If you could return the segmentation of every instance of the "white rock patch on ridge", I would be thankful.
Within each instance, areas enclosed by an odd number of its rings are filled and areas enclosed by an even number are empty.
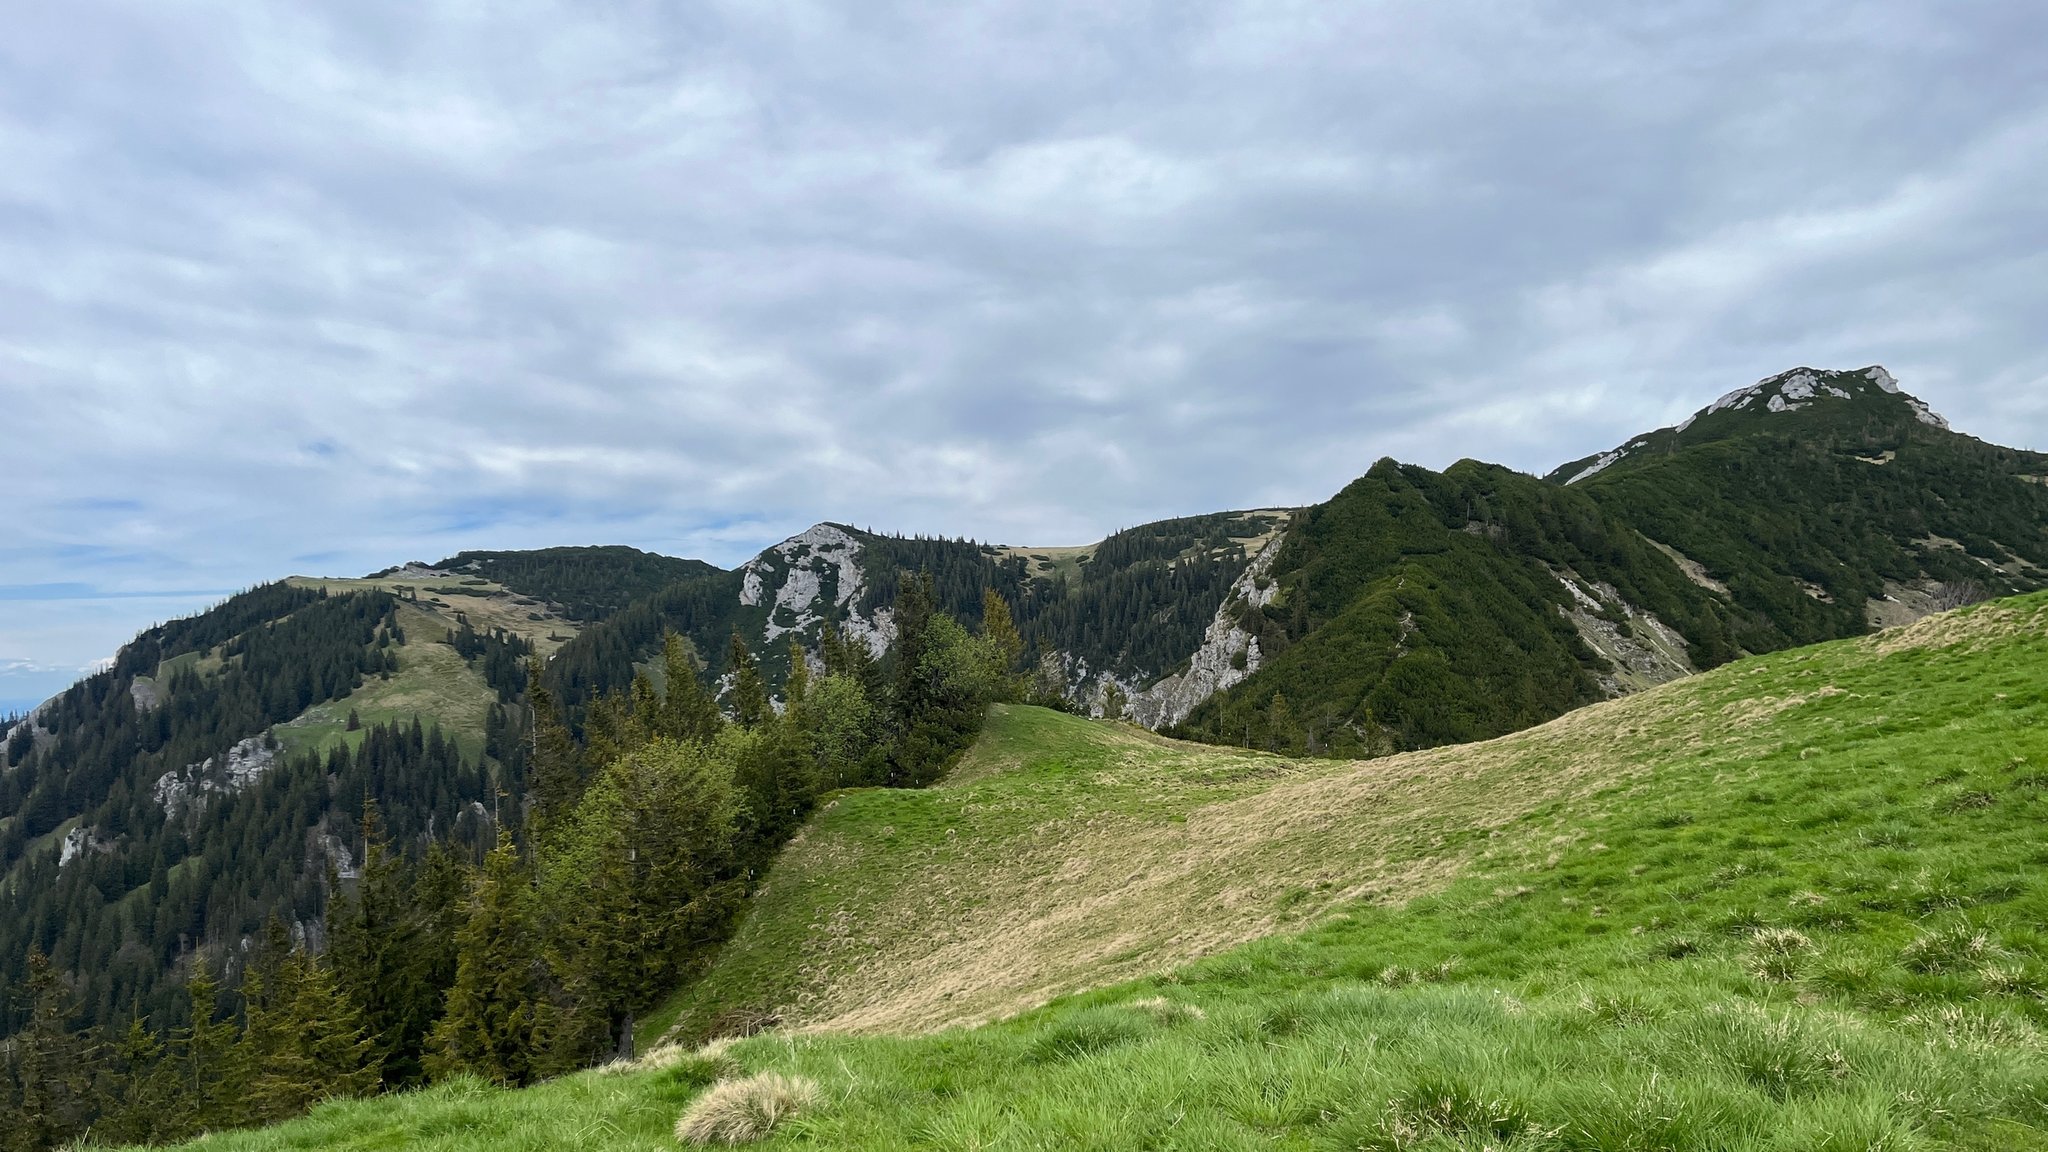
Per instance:
[[[1626,454],[1625,450],[1618,449],[1604,454],[1594,462],[1571,477],[1565,482],[1567,486],[1597,474],[1623,458]]]
[[[1623,447],[1604,454],[1592,464],[1580,471],[1565,482],[1567,486],[1598,473],[1627,456],[1631,452],[1639,450],[1647,446],[1649,441],[1640,439]]]
[[[1129,715],[1137,722],[1155,730],[1180,723],[1204,700],[1237,684],[1258,670],[1263,659],[1256,638],[1238,624],[1235,606],[1240,599],[1255,609],[1264,607],[1279,591],[1269,576],[1284,534],[1268,542],[1239,576],[1205,632],[1203,643],[1190,658],[1188,670],[1165,678],[1141,692],[1129,694]],[[1235,666],[1241,652],[1244,667]]]
[[[847,637],[861,640],[878,659],[894,639],[892,613],[883,609],[866,621],[851,613],[851,608],[866,589],[859,561],[864,548],[855,537],[834,525],[820,523],[792,537],[750,561],[745,566],[740,601],[745,606],[769,605],[763,640],[769,643],[789,633],[802,633],[834,615],[845,614],[842,631]],[[769,604],[766,582],[776,571],[773,555],[785,572]],[[828,602],[824,595],[824,573],[835,572],[834,594]],[[790,613],[791,623],[785,625],[777,621],[785,609]]]
[[[1936,413],[1924,402],[1917,398],[1907,397],[1907,402],[1915,413],[1916,417],[1921,423],[1948,431],[1950,426],[1946,419]]]
[[[1763,399],[1765,408],[1774,413],[1797,411],[1809,406],[1824,395],[1840,399],[1852,399],[1851,392],[1835,384],[1825,382],[1820,373],[1800,367],[1765,379],[1753,385],[1730,392],[1675,426],[1675,430],[1683,432],[1700,418],[1727,409],[1744,409],[1759,398]],[[1886,394],[1902,395],[1922,423],[1945,429],[1949,428],[1948,422],[1916,398],[1903,396],[1894,377],[1882,367],[1874,366],[1863,371],[1861,376]],[[1582,478],[1612,462],[1603,457],[1602,462],[1574,479]]]

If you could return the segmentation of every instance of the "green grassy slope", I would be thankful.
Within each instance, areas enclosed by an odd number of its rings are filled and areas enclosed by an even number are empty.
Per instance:
[[[400,574],[357,579],[294,577],[287,582],[295,586],[324,589],[331,595],[368,590],[390,591],[401,598],[398,620],[406,639],[398,648],[399,670],[388,678],[373,678],[342,699],[317,705],[275,730],[289,752],[324,752],[337,745],[356,746],[363,730],[348,731],[347,719],[353,711],[365,729],[392,722],[437,726],[473,760],[483,755],[486,714],[498,696],[475,666],[465,661],[447,642],[464,616],[480,631],[501,630],[526,640],[542,658],[550,656],[580,633],[582,624],[564,616],[559,605],[539,602],[503,584],[472,577],[422,581]],[[489,555],[520,558],[523,552]]]
[[[482,758],[486,713],[497,697],[488,684],[445,640],[447,629],[438,617],[406,605],[399,610],[399,620],[406,633],[406,642],[398,647],[399,670],[388,679],[370,679],[346,698],[317,705],[274,730],[287,753],[324,752],[338,744],[357,746],[369,728],[390,723],[407,724],[416,719],[424,726],[438,725],[470,759]],[[362,726],[351,732],[346,723],[353,712]]]
[[[791,1025],[826,1021],[898,1035],[793,1029],[617,1075],[590,1073],[514,1094],[460,1082],[414,1096],[328,1106],[292,1125],[204,1141],[210,1148],[671,1148],[674,1115],[711,1080],[770,1069],[815,1080],[818,1101],[775,1133],[768,1146],[851,1148],[1610,1149],[2048,1148],[2048,892],[2040,884],[2048,791],[2048,595],[2033,594],[1852,641],[1747,660],[1488,743],[1345,765],[1307,765],[1168,743],[1023,710],[1003,715],[960,779],[925,794],[844,797],[794,845],[714,980],[781,1006]],[[1073,995],[982,1027],[924,1030],[1140,968],[1150,976]],[[1129,924],[1128,956],[1065,947],[1068,934],[1113,938]],[[981,956],[964,987],[953,962]],[[1231,950],[1229,940],[1299,925]],[[980,998],[963,1013],[942,992]]]

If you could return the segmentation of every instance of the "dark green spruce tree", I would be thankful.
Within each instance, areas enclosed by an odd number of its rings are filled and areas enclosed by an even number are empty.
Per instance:
[[[734,722],[745,728],[758,728],[772,715],[767,687],[759,666],[736,629],[731,638],[727,670],[733,679],[731,694]]]
[[[433,1029],[426,1064],[428,1074],[436,1080],[469,1073],[505,1085],[529,1083],[536,1071],[536,1029],[542,997],[537,978],[542,948],[534,918],[530,877],[509,834],[502,832],[498,845],[490,852],[469,896],[467,920],[457,934],[458,959],[444,1014]]]

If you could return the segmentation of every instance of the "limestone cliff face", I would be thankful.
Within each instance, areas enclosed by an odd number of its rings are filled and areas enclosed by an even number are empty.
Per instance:
[[[1558,610],[1572,621],[1582,640],[1609,663],[1610,670],[1598,678],[1602,693],[1611,699],[1695,673],[1684,638],[1649,611],[1629,602],[1616,588],[1605,582],[1588,581],[1575,571],[1553,569],[1553,573],[1575,600],[1571,608]]]
[[[1278,590],[1269,575],[1282,538],[1277,535],[1260,550],[1240,577],[1208,627],[1202,644],[1190,658],[1187,670],[1162,679],[1141,691],[1129,693],[1128,714],[1133,720],[1155,730],[1180,723],[1199,703],[1245,679],[1260,668],[1262,655],[1256,638],[1238,624],[1238,610],[1242,604],[1261,609]]]
[[[742,635],[765,660],[775,660],[793,637],[814,654],[827,621],[846,637],[863,643],[879,659],[896,637],[891,608],[861,606],[868,590],[869,541],[843,526],[822,522],[765,550],[742,567],[739,594]],[[1254,542],[1258,549],[1235,582],[1182,670],[1159,679],[1142,673],[1124,675],[1093,667],[1082,655],[1062,651],[1052,657],[1063,672],[1070,697],[1101,714],[1111,687],[1124,698],[1128,718],[1155,729],[1178,723],[1206,698],[1239,682],[1259,668],[1264,655],[1252,635],[1236,624],[1239,611],[1263,607],[1278,591],[1269,578],[1281,533],[1269,530]]]
[[[222,756],[210,757],[200,763],[173,770],[158,778],[154,787],[155,798],[168,816],[175,817],[189,808],[203,809],[210,796],[235,794],[255,784],[277,764],[278,750],[264,735],[239,740]]]

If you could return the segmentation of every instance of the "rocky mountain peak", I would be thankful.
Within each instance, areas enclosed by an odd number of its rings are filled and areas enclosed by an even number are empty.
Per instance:
[[[1568,485],[1591,477],[1645,449],[1671,449],[1708,433],[1687,434],[1704,420],[1721,430],[1729,415],[1740,414],[1756,417],[1768,417],[1807,410],[1818,406],[1860,399],[1890,397],[1904,404],[1920,423],[1947,431],[1950,424],[1923,401],[1901,391],[1895,378],[1882,366],[1873,365],[1861,369],[1842,371],[1797,367],[1727,393],[1670,429],[1644,434],[1615,449],[1561,468],[1551,476]]]
[[[1830,371],[1799,367],[1764,379],[1750,386],[1730,392],[1675,427],[1682,433],[1702,417],[1726,410],[1758,410],[1776,413],[1796,411],[1834,399],[1847,400],[1872,391],[1903,397],[1922,423],[1946,429],[1949,423],[1916,398],[1902,394],[1894,377],[1883,367],[1875,365],[1855,371]]]

